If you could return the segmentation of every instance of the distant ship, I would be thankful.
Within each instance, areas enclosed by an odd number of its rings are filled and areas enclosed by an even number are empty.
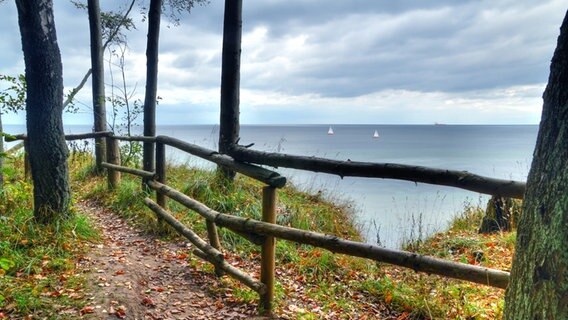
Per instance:
[[[378,132],[379,131],[375,130],[373,136],[373,138],[379,138],[380,137]]]
[[[327,133],[329,135],[334,135],[334,132],[331,126],[330,126]]]
[[[447,124],[435,122],[434,125],[437,126],[444,126]]]

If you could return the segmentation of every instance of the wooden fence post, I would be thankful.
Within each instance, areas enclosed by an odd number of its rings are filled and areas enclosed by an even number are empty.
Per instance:
[[[155,156],[156,172],[156,180],[162,184],[166,184],[166,160],[165,145],[160,142],[156,142]],[[163,194],[159,192],[156,192],[156,203],[160,206],[165,210],[167,210],[167,197]]]
[[[155,150],[155,170],[156,175],[155,179],[162,184],[166,184],[166,159],[165,144],[156,141]],[[167,210],[167,197],[163,194],[156,191],[156,200],[157,204],[165,210]],[[157,215],[157,221],[158,229],[162,231],[166,229],[166,225],[163,220],[161,216]]]
[[[275,238],[267,235],[261,249],[261,271],[260,280],[266,287],[266,292],[260,296],[260,310],[263,315],[270,315],[272,312],[274,293],[275,277]],[[262,221],[274,224],[276,221],[276,196],[277,198],[276,188],[269,186],[263,187],[262,212]]]
[[[211,246],[220,251],[221,251],[221,246],[218,233],[216,224],[212,221],[206,220],[206,224],[209,243]],[[220,277],[220,276],[224,275],[224,271],[216,266],[215,267],[215,274]]]
[[[118,140],[117,141],[112,134],[108,136],[107,135],[106,140],[107,162],[116,165],[120,165],[120,152]],[[108,177],[107,175],[108,187],[111,190],[116,188],[120,182],[120,172],[116,170],[111,169],[107,169]]]

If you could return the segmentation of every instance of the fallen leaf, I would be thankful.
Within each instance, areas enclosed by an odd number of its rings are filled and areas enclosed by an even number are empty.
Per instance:
[[[391,303],[393,298],[391,293],[389,292],[388,291],[385,295],[385,299],[384,299],[386,304],[390,304]]]
[[[95,312],[95,308],[92,306],[86,306],[80,310],[80,314],[82,315],[94,313]]]
[[[153,300],[149,297],[144,297],[142,300],[141,304],[147,307],[155,307],[155,304]]]
[[[115,314],[115,316],[121,319],[127,318],[126,317],[126,309],[125,307],[121,305],[116,310],[114,314]]]
[[[62,290],[58,291],[54,291],[50,293],[48,294],[53,297],[57,297],[61,296],[62,292]]]

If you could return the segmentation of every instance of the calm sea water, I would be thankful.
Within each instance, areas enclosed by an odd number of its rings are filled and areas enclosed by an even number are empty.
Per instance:
[[[538,127],[534,125],[503,126],[421,125],[333,125],[334,135],[327,135],[328,125],[297,125],[241,126],[241,144],[255,143],[253,149],[344,160],[398,163],[467,171],[496,178],[526,180],[536,139]],[[369,242],[379,242],[388,247],[399,247],[402,241],[414,239],[444,229],[453,216],[460,213],[466,204],[480,205],[484,206],[488,197],[476,193],[455,188],[384,179],[346,177],[342,179],[334,175],[279,168],[278,172],[288,177],[291,182],[301,188],[314,192],[321,191],[327,197],[348,203],[353,207],[361,227]],[[218,125],[198,125],[194,126],[158,126],[158,134],[168,135],[209,148],[217,149]],[[169,149],[169,161],[184,162],[198,166],[207,167],[206,162]],[[90,132],[89,126],[71,126],[65,129],[70,133]],[[17,133],[24,131],[22,127],[7,126],[6,132]],[[373,139],[375,129],[379,132],[381,138]]]

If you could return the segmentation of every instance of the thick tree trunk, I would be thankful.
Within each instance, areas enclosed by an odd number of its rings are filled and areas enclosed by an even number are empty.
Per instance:
[[[102,32],[100,10],[99,0],[88,0],[88,9],[90,33],[91,58],[92,80],[92,93],[94,121],[94,128],[95,132],[99,132],[106,131],[107,127],[106,118],[105,93],[104,78],[104,53],[102,45]],[[104,138],[97,138],[95,141],[95,154],[97,171],[101,173],[102,169],[101,163],[106,160],[106,146]]]
[[[49,0],[16,0],[25,64],[25,73],[27,85],[27,93],[26,104],[29,151],[34,189],[34,214],[37,221],[44,223],[48,223],[67,215],[70,202],[70,195],[67,160],[68,151],[65,141],[62,120],[62,107],[63,91],[62,66],[59,48],[57,42],[53,11],[53,3]]]
[[[242,0],[225,0],[222,59],[221,99],[219,148],[219,152],[223,154],[228,154],[231,147],[238,142],[239,135],[239,106],[240,84],[240,66],[241,46],[242,24]],[[220,168],[226,178],[233,179],[236,172],[220,167]]]
[[[527,191],[517,233],[517,241],[511,276],[511,282],[506,294],[504,319],[568,319],[568,144],[568,16],[565,16],[555,52],[551,63],[549,80],[544,95],[544,102],[541,122],[532,164],[527,183]]]
[[[162,0],[151,0],[148,17],[148,33],[146,53],[147,59],[147,71],[145,95],[144,106],[144,136],[155,136],[156,132],[155,117],[156,107],[158,72],[159,36],[162,4]],[[145,142],[143,146],[143,169],[146,171],[154,171],[154,143]]]

